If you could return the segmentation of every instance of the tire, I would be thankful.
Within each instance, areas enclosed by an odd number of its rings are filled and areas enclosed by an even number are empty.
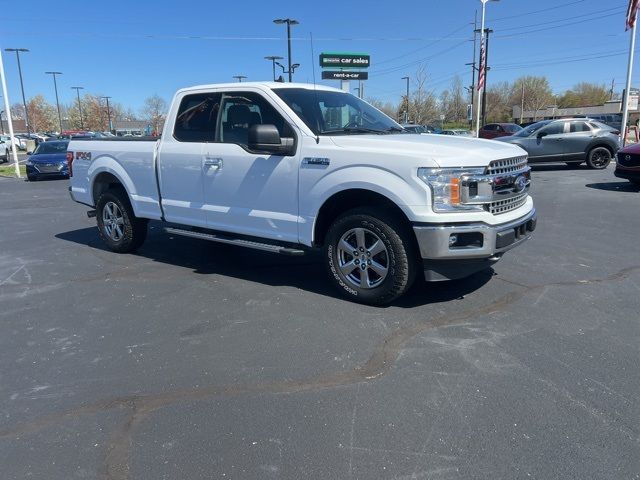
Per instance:
[[[144,243],[147,235],[147,220],[135,217],[127,193],[121,188],[108,190],[101,195],[96,206],[96,216],[99,235],[110,250],[117,253],[127,253],[135,251]]]
[[[27,179],[29,182],[33,182],[37,181],[37,177],[31,176],[32,175],[27,175]]]
[[[324,247],[324,256],[329,276],[343,296],[355,302],[373,305],[383,305],[391,302],[406,292],[413,283],[419,263],[414,241],[409,229],[395,221],[382,211],[362,208],[347,212],[334,221],[328,231]],[[366,258],[367,266],[363,267],[361,258]]]
[[[597,146],[590,150],[587,156],[587,164],[589,168],[594,169],[603,169],[607,167],[610,163],[612,159],[612,155],[611,151],[607,148],[602,146]]]

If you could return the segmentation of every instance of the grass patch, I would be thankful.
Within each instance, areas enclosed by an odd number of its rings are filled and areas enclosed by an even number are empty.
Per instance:
[[[7,176],[15,176],[15,168],[14,164],[3,164],[5,165],[0,165],[0,175]],[[21,176],[25,177],[26,175],[26,168],[23,164],[19,166]]]

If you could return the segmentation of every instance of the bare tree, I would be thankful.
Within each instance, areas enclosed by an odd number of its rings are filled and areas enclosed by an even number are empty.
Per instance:
[[[27,107],[31,129],[37,132],[52,131],[57,130],[57,115],[55,107],[47,102],[42,95],[36,95],[35,97],[31,98],[27,104]]]
[[[524,104],[524,109],[529,110],[534,112],[534,121],[537,117],[539,112],[544,108],[550,105],[554,100],[552,92],[546,77],[534,76],[525,76],[517,79],[513,85],[510,105],[520,105]]]
[[[420,65],[413,77],[415,88],[411,95],[409,109],[409,117],[415,124],[425,124],[435,119],[438,114],[437,102],[433,92],[427,90],[426,85],[427,79],[426,66]]]
[[[508,83],[510,82],[498,82],[492,84],[486,93],[487,97],[487,103],[486,118],[488,122],[502,122],[510,120],[512,116],[512,106],[511,102],[513,90],[513,86]]]
[[[388,116],[395,119],[397,118],[396,115],[398,108],[390,102],[383,102],[377,99],[373,98],[367,98],[367,102]]]
[[[158,133],[160,132],[163,126],[167,108],[167,102],[157,94],[155,94],[145,99],[144,106],[141,113],[144,119],[148,121],[152,125],[153,132]]]

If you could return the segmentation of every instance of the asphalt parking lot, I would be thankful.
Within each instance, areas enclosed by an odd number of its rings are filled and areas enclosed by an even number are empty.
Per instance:
[[[640,479],[640,191],[613,176],[613,167],[600,171],[552,166],[534,169],[533,194],[540,219],[533,240],[508,254],[491,270],[458,282],[416,285],[407,297],[384,309],[345,302],[332,292],[318,257],[287,258],[181,237],[169,237],[154,223],[147,243],[133,256],[106,252],[84,207],[69,200],[66,181],[25,182],[0,177],[0,462],[2,479],[269,479],[517,479],[521,478]]]

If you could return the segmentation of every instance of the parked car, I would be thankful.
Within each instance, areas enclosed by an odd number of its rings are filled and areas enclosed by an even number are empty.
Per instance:
[[[470,130],[462,129],[444,129],[446,130],[442,130],[438,133],[445,135],[460,136],[469,137],[473,137],[473,135]]]
[[[595,169],[602,169],[607,167],[618,149],[618,131],[602,123],[582,118],[573,118],[571,119],[549,120],[540,121],[525,128],[513,136],[502,137],[496,138],[496,141],[505,142],[517,145],[527,151],[530,163],[555,162],[562,162],[572,165],[578,165],[586,161],[589,167]]]
[[[616,167],[614,173],[615,177],[626,179],[636,185],[640,186],[640,144],[632,144],[618,151],[617,156]]]
[[[516,146],[474,139],[449,138],[433,135],[408,135],[395,121],[352,94],[318,84],[247,83],[198,86],[177,91],[169,110],[162,137],[156,141],[141,139],[70,141],[67,154],[70,165],[72,199],[95,209],[99,235],[110,250],[121,253],[136,250],[146,239],[148,219],[163,220],[167,233],[287,255],[301,255],[321,249],[329,279],[344,296],[365,304],[387,304],[407,291],[418,273],[428,280],[458,279],[489,267],[507,251],[529,238],[536,225],[536,213],[529,193],[530,175],[525,152]]]
[[[594,114],[588,115],[588,119],[594,120],[607,125],[617,130],[621,130],[622,120],[622,114],[617,114],[613,113],[611,114]]]
[[[27,177],[28,181],[34,181],[43,178],[58,177],[69,178],[69,172],[66,153],[69,142],[64,140],[58,140],[40,143],[34,152],[29,157],[25,164]]]
[[[10,154],[12,151],[13,146],[12,145],[11,137],[7,135],[0,135],[0,157],[4,163],[5,162],[9,161]]]
[[[490,139],[505,136],[509,136],[513,135],[517,133],[523,128],[518,125],[513,123],[491,123],[483,126],[479,131],[479,138]]]
[[[410,133],[416,134],[427,133],[427,131],[425,127],[421,125],[413,124],[404,124],[400,125],[404,128],[404,130]]]

